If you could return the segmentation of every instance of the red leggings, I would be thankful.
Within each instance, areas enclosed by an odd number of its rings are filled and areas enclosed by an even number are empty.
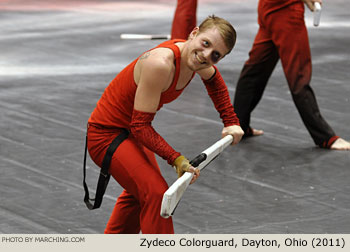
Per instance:
[[[124,189],[124,190],[117,200],[111,216],[106,226],[105,233],[116,233],[137,234],[141,231],[144,234],[162,234],[160,233],[170,234],[174,233],[172,218],[165,219],[160,216],[160,212],[162,197],[168,186],[160,171],[159,167],[156,161],[154,153],[141,145],[130,134],[128,138],[121,143],[115,152],[112,158],[109,171],[112,176]],[[90,125],[88,128],[88,147],[89,153],[93,161],[100,167],[108,146],[112,141],[120,132],[114,129],[102,129]]]
[[[172,25],[171,38],[172,39],[183,39],[187,40],[188,37],[192,30],[195,28],[196,24],[196,16],[197,4],[197,0],[178,0],[176,9]]]

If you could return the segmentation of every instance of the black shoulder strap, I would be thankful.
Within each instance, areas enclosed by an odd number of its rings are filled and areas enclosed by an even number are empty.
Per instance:
[[[128,137],[129,133],[126,129],[124,129],[112,142],[109,146],[103,160],[101,169],[96,190],[95,199],[90,199],[89,195],[89,191],[86,182],[86,168],[87,146],[87,137],[86,135],[85,148],[83,166],[83,183],[85,194],[84,201],[89,210],[99,208],[102,202],[103,196],[106,190],[110,177],[110,175],[108,171],[113,154],[119,145]],[[94,201],[94,204],[93,204],[89,201]]]

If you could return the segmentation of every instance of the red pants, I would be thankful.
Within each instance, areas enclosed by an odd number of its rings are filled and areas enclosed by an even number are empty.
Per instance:
[[[165,219],[160,216],[160,211],[163,194],[168,189],[168,185],[162,176],[153,152],[139,144],[130,133],[128,138],[122,142],[113,155],[110,166],[109,171],[112,176],[124,189],[124,190],[117,200],[115,207],[105,229],[105,233],[118,233],[137,234],[141,231],[144,234],[174,233],[172,218]],[[107,149],[112,140],[119,134],[118,130],[104,129],[89,125],[88,130],[88,147],[89,153],[93,161],[100,167]]]
[[[188,37],[192,30],[195,28],[196,24],[196,16],[197,4],[197,0],[178,0],[176,9],[172,25],[171,38],[172,39],[183,39],[187,40]]]
[[[304,21],[304,5],[302,1],[296,2],[278,9],[279,4],[283,5],[283,1],[271,1],[259,0],[258,12],[259,28],[252,48],[249,54],[249,58],[243,68],[239,79],[237,85],[234,102],[235,111],[240,120],[242,129],[247,133],[250,127],[250,117],[251,113],[261,99],[269,78],[273,71],[279,59],[281,59],[282,66],[295,104],[302,119],[306,127],[316,144],[322,147],[329,147],[334,141],[334,132],[323,118],[320,113],[313,90],[309,84],[311,79],[311,56],[307,31]]]

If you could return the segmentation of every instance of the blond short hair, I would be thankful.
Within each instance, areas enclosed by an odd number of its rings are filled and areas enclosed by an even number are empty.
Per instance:
[[[223,39],[226,46],[229,50],[228,53],[230,53],[234,46],[236,42],[236,36],[237,38],[236,32],[233,26],[226,20],[222,18],[218,17],[214,15],[210,15],[212,16],[209,16],[200,24],[199,29],[199,33],[203,32],[214,27],[217,28],[220,34]]]

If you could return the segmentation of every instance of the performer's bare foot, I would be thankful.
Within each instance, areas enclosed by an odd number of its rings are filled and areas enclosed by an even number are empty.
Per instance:
[[[249,127],[243,136],[243,138],[257,136],[263,135],[264,133],[264,131],[262,130],[252,129],[254,128]]]
[[[343,140],[345,139],[339,138],[331,145],[330,149],[335,150],[350,150],[350,142]]]
[[[252,132],[252,136],[259,136],[264,134],[264,131],[263,130],[259,130],[251,128]]]

